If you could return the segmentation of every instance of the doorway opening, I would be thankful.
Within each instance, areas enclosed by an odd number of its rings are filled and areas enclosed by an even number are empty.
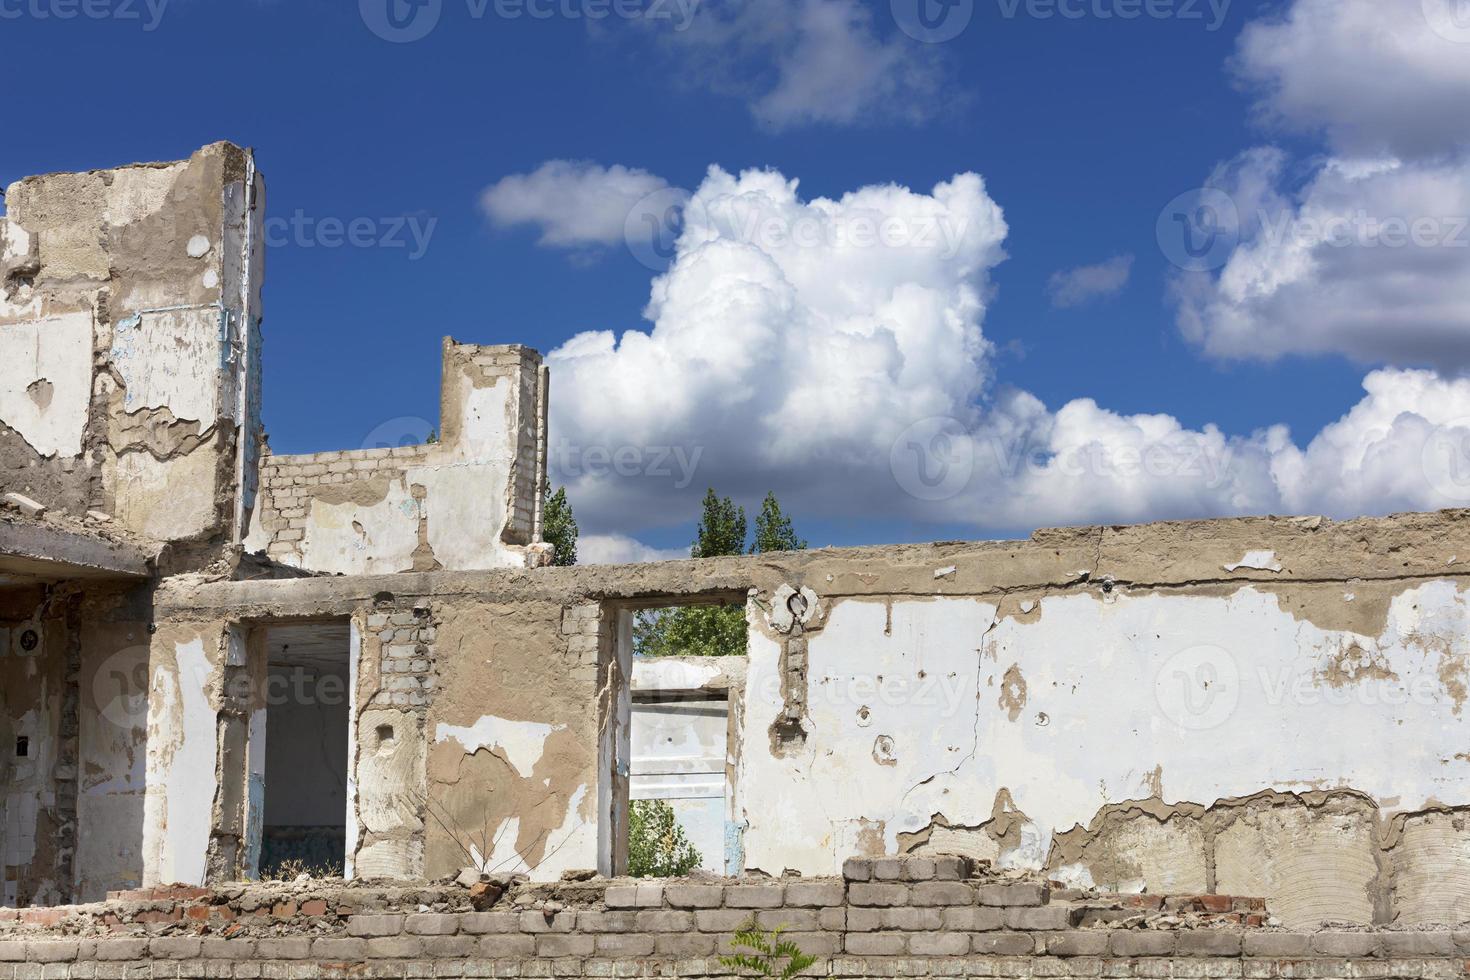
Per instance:
[[[352,670],[349,621],[262,625],[267,661],[265,685],[266,717],[263,786],[258,867],[260,878],[289,880],[304,872],[316,877],[342,877],[345,863]]]

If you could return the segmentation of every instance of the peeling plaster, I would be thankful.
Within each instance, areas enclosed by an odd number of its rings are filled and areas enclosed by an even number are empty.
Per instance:
[[[542,757],[547,740],[553,732],[564,731],[566,726],[511,720],[490,716],[482,716],[476,723],[466,727],[454,726],[441,723],[437,726],[435,741],[440,744],[451,738],[460,743],[466,754],[472,755],[481,749],[488,748],[498,751],[511,765],[522,778],[528,777]]]

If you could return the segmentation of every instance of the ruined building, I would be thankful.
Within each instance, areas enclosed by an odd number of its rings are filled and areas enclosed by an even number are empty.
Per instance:
[[[624,870],[630,795],[675,799],[712,873],[820,877],[832,888],[755,899],[756,907],[902,905],[931,891],[857,892],[858,882],[935,876],[934,855],[962,882],[971,867],[1036,872],[1057,892],[1260,897],[1286,927],[1455,925],[1470,915],[1470,514],[1455,512],[1355,521],[1258,519],[1040,531],[1026,541],[855,548],[628,566],[550,568],[540,532],[549,377],[532,349],[444,342],[440,442],[295,456],[269,454],[260,420],[264,185],[249,151],[218,143],[181,162],[31,178],[9,186],[0,239],[0,908],[102,901],[110,891],[243,880],[286,858],[341,868],[348,880],[434,880],[472,866],[551,882],[576,869]],[[641,608],[737,602],[748,612],[747,658],[634,662],[631,623]],[[596,908],[660,909],[691,933],[693,893],[617,892],[610,886]],[[867,953],[922,955],[952,941],[868,943]],[[548,957],[537,929],[507,955]],[[578,956],[604,949],[589,936],[561,944]],[[814,936],[830,926],[816,911],[801,916]],[[985,934],[972,913],[961,936]]]

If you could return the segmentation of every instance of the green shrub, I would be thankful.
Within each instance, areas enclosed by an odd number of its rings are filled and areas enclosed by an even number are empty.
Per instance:
[[[642,800],[631,802],[629,824],[629,853],[628,874],[633,877],[680,877],[702,864],[702,855],[688,840],[669,803],[661,800]]]

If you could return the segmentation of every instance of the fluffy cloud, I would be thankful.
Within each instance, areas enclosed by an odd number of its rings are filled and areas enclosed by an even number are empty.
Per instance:
[[[1430,365],[1452,371],[1470,366],[1470,168],[1464,160],[1328,160],[1299,191],[1285,190],[1287,161],[1280,152],[1258,149],[1219,169],[1210,182],[1235,201],[1240,239],[1218,274],[1194,273],[1179,276],[1174,283],[1181,331],[1211,354],[1222,357],[1272,359],[1290,353],[1340,353],[1361,362]]]
[[[982,330],[990,272],[1004,257],[1005,220],[978,175],[962,174],[924,193],[892,185],[861,188],[838,199],[802,200],[796,182],[770,170],[730,174],[715,168],[692,197],[671,268],[653,281],[645,331],[583,333],[548,355],[559,395],[552,400],[553,476],[568,483],[584,529],[630,534],[691,519],[706,485],[751,501],[773,488],[790,510],[806,515],[963,523],[988,531],[1029,529],[1038,525],[1292,511],[1345,515],[1470,503],[1470,381],[1448,381],[1428,372],[1385,370],[1368,375],[1359,405],[1302,445],[1282,425],[1232,436],[1213,426],[1193,431],[1168,415],[1120,415],[1083,398],[1051,409],[1026,392],[991,385],[991,348]],[[621,538],[605,555],[635,555],[634,545]]]
[[[1281,15],[1252,22],[1243,30],[1233,65],[1240,79],[1259,94],[1257,110],[1268,121],[1298,129],[1325,132],[1337,152],[1349,156],[1426,156],[1462,147],[1470,134],[1470,26],[1462,0],[1294,0]]]
[[[1253,150],[1220,167],[1206,184],[1211,227],[1188,230],[1201,244],[1219,236],[1219,261],[1178,276],[1173,288],[1182,332],[1216,357],[1273,359],[1288,354],[1340,354],[1360,362],[1431,366],[1456,372],[1470,366],[1470,112],[1470,22],[1456,22],[1455,0],[1295,0],[1280,17],[1247,25],[1234,62],[1241,79],[1259,93],[1259,112],[1280,124],[1325,134],[1331,153],[1304,169],[1271,147]]]
[[[617,534],[586,534],[579,537],[578,546],[578,563],[584,565],[617,564],[652,562],[689,558],[689,548],[669,549],[653,548],[625,535]]]
[[[1048,286],[1053,307],[1070,308],[1080,306],[1097,299],[1108,297],[1121,292],[1129,280],[1135,259],[1132,254],[1113,257],[1101,263],[1056,272],[1051,276]]]
[[[859,0],[706,0],[686,29],[665,34],[666,44],[683,70],[678,74],[687,82],[745,99],[758,123],[775,130],[810,124],[849,125],[880,121],[918,122],[937,113],[942,74],[937,46],[919,44],[902,35],[880,36],[870,8]]]
[[[623,240],[628,217],[640,200],[668,187],[667,181],[643,170],[616,165],[606,167],[584,161],[549,160],[530,173],[505,176],[485,191],[480,199],[483,210],[494,223],[503,227],[532,224],[540,229],[540,245],[571,248],[614,244]]]

